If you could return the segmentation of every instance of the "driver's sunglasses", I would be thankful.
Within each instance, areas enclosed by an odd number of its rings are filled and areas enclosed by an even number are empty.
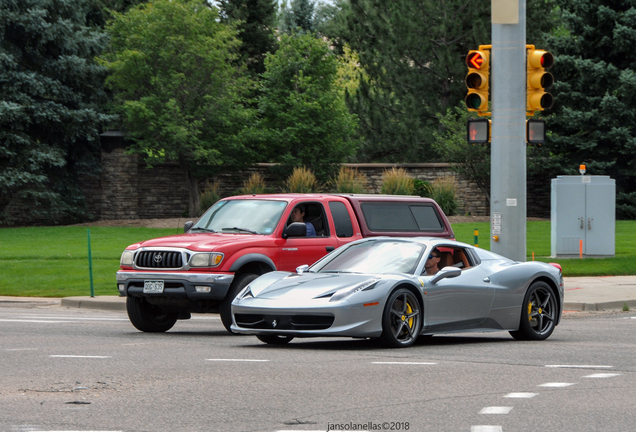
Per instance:
[[[439,258],[439,255],[436,255],[430,254],[428,258],[429,259],[435,258]]]

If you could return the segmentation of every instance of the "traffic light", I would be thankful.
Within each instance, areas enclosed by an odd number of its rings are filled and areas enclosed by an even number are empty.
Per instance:
[[[551,108],[553,104],[553,96],[545,90],[552,86],[554,82],[552,74],[545,71],[554,65],[554,58],[552,54],[543,50],[535,49],[533,45],[529,45],[527,51],[527,111],[532,114],[536,111],[541,111]]]
[[[544,144],[546,140],[546,129],[545,120],[537,119],[527,119],[526,122],[526,141],[530,144]]]
[[[479,143],[486,143],[490,142],[490,130],[491,120],[487,119],[468,119],[467,129],[468,133],[467,139],[468,143],[472,144]]]
[[[469,111],[484,113],[488,111],[489,88],[489,62],[490,52],[486,50],[470,50],[466,58],[466,62],[468,69],[468,73],[465,79],[465,83],[468,89],[468,93],[464,100]]]

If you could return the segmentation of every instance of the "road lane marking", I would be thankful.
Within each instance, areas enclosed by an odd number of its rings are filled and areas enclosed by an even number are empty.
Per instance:
[[[426,362],[372,362],[372,364],[377,364],[396,365],[435,365],[438,363]]]
[[[92,317],[78,317],[56,316],[24,316],[20,319],[58,319],[78,321],[129,321],[128,318],[119,318],[97,317],[98,318]]]
[[[510,393],[504,396],[506,398],[532,398],[538,395],[538,393],[528,393],[521,392],[517,393]]]
[[[51,355],[48,357],[57,358],[90,358],[101,359],[112,358],[112,356],[94,356],[76,355]]]
[[[604,365],[545,365],[546,368],[573,368],[594,369],[604,369],[611,368],[614,366]]]
[[[10,322],[31,323],[48,323],[46,324],[55,323],[69,323],[72,321],[59,321],[43,320],[23,319],[0,319],[0,322]]]
[[[210,361],[229,362],[269,362],[269,360],[263,359],[206,359],[206,361]]]
[[[12,349],[4,349],[4,351],[25,351],[38,350],[38,348],[16,348]]]
[[[575,383],[554,382],[553,382],[549,383],[547,383],[539,385],[539,387],[557,388],[561,388],[571,386],[575,384]]]
[[[486,407],[482,409],[479,413],[480,414],[497,414],[495,415],[509,414],[513,407],[495,406],[491,406],[493,407]]]
[[[471,432],[503,432],[502,426],[486,425],[479,425],[475,426],[471,426]]]
[[[598,374],[593,374],[585,376],[583,377],[586,378],[608,378],[618,376],[621,374],[617,373],[596,373]]]

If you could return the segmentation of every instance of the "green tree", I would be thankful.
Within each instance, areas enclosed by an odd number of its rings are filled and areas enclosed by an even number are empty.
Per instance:
[[[264,153],[270,161],[281,163],[284,177],[290,174],[294,167],[310,167],[320,181],[324,182],[338,169],[337,165],[354,153],[357,145],[356,118],[348,110],[344,101],[344,91],[338,80],[339,61],[326,41],[305,34],[295,36],[281,35],[278,52],[265,58],[266,71],[263,75],[259,103],[259,113],[261,117],[259,124]]]
[[[246,63],[248,69],[256,75],[264,72],[264,59],[266,54],[275,52],[276,46],[274,31],[276,20],[276,0],[219,0],[222,17],[222,21],[228,23],[238,23],[239,37],[243,43],[240,48],[241,60]]]
[[[433,135],[440,127],[438,114],[460,104],[466,93],[464,82],[466,73],[465,56],[469,50],[490,42],[491,15],[489,5],[481,1],[452,0],[443,2],[432,0],[340,0],[336,2],[340,10],[329,23],[322,23],[321,28],[339,48],[347,42],[359,56],[361,65],[367,75],[354,95],[348,99],[350,107],[360,117],[360,130],[364,137],[364,143],[358,156],[360,161],[380,161],[399,162],[436,160],[439,156],[432,147]],[[551,20],[546,20],[544,16],[551,16],[552,0],[528,0],[528,39],[539,45],[540,29],[551,29]]]
[[[286,0],[284,0],[281,6],[279,17],[279,28],[283,33],[290,34],[299,32],[302,33],[311,33],[315,31],[314,21],[315,3],[310,0],[291,0],[289,6],[288,5]]]
[[[89,217],[78,181],[78,175],[95,175],[99,173],[99,138],[100,126],[113,118],[102,113],[99,107],[106,100],[102,85],[107,71],[93,60],[108,45],[105,32],[86,26],[91,8],[86,0],[3,0],[0,4],[0,218],[8,223],[62,223],[76,221]]]
[[[240,43],[232,26],[220,23],[218,10],[205,1],[169,0],[158,0],[151,4],[138,6],[123,14],[115,14],[115,19],[107,28],[112,38],[110,51],[102,58],[113,72],[107,82],[115,92],[116,107],[133,142],[132,151],[142,154],[149,165],[169,160],[178,162],[185,175],[185,180],[190,193],[188,209],[190,216],[197,216],[199,209],[199,182],[203,176],[241,167],[252,159],[252,154],[246,145],[242,131],[251,114],[244,106],[243,93],[251,87],[234,65]]]
[[[608,175],[617,180],[617,217],[636,219],[636,50],[636,8],[632,0],[556,0],[562,12],[564,26],[549,38],[550,47],[555,56],[555,66],[552,72],[556,80],[553,92],[555,99],[553,114],[548,120],[548,128],[553,132],[546,146],[553,154],[563,158],[566,162],[562,174],[578,174],[579,164],[587,164],[587,174],[598,175]]]

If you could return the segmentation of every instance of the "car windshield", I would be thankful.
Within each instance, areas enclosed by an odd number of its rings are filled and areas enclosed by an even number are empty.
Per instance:
[[[249,199],[245,200],[242,199],[238,200],[227,200],[218,202],[210,208],[190,230],[192,232],[208,232],[212,231],[225,233],[248,234],[252,233],[259,234],[269,234],[273,233],[287,204],[283,201]]]
[[[317,267],[310,270],[322,273],[346,273],[350,272],[359,273],[387,274],[392,273],[413,273],[425,249],[424,245],[412,242],[392,240],[381,241],[375,240],[351,245],[341,252],[330,259],[317,263]]]

